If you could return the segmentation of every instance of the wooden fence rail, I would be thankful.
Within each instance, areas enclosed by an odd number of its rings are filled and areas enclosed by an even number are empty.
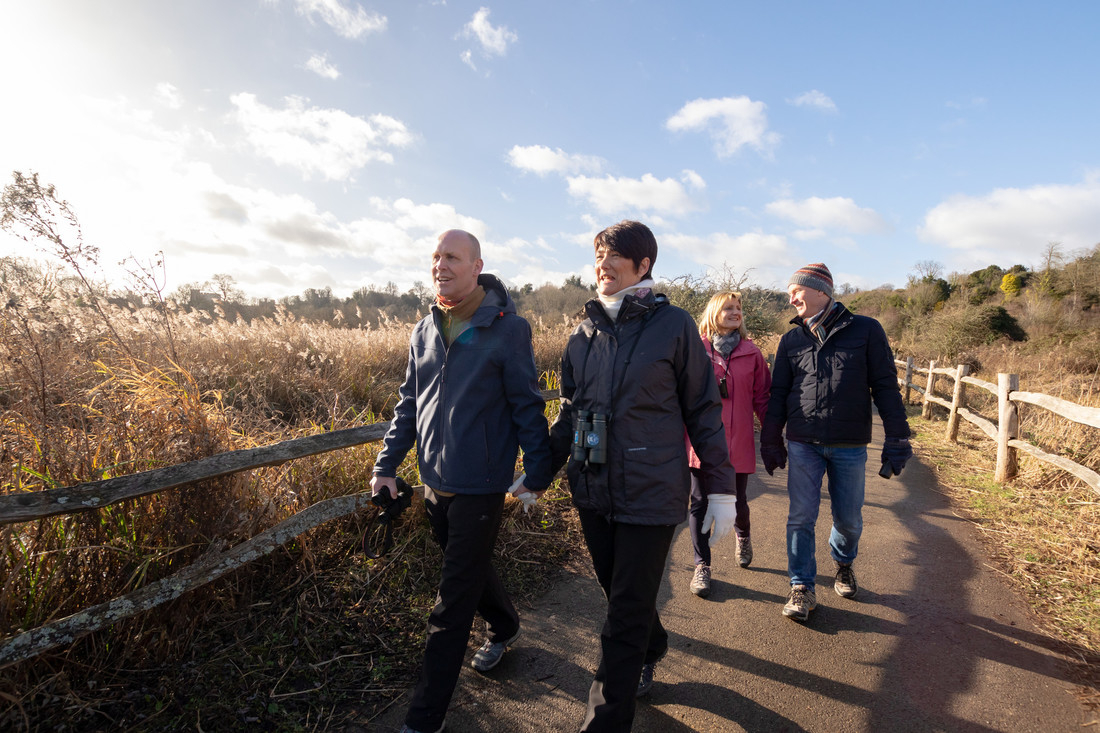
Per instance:
[[[24,660],[135,615],[159,606],[271,552],[298,536],[326,522],[352,514],[371,504],[368,492],[320,501],[256,536],[228,550],[214,547],[203,557],[173,575],[109,601],[0,641],[0,667]],[[150,471],[68,487],[0,496],[0,525],[22,522],[63,514],[94,510],[119,502],[242,471],[281,464],[291,460],[381,440],[389,427],[389,421],[299,438],[257,448],[234,451]],[[559,390],[543,390],[542,395],[546,401],[557,399]]]
[[[904,360],[894,360],[897,367],[905,367],[905,377],[898,380],[907,400],[911,389],[922,395],[922,417],[931,418],[933,403],[948,410],[947,438],[956,443],[960,418],[972,423],[997,444],[997,459],[994,479],[1000,483],[1016,477],[1018,451],[1022,451],[1081,480],[1095,492],[1100,495],[1100,474],[1066,457],[1050,453],[1029,442],[1019,438],[1019,402],[1037,406],[1076,423],[1100,429],[1100,408],[1088,407],[1046,394],[1019,390],[1019,376],[1014,374],[998,374],[997,385],[968,375],[968,365],[947,368],[937,367],[934,359],[926,369],[915,369],[913,357]],[[998,397],[998,414],[996,424],[966,407],[966,389],[968,385],[988,391]],[[947,376],[953,380],[952,396],[949,400],[935,395],[937,376]],[[924,388],[910,382],[914,374],[926,374]]]

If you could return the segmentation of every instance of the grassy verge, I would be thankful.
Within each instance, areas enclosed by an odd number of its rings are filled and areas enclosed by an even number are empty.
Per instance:
[[[242,730],[318,731],[366,725],[412,687],[438,579],[439,553],[430,536],[419,500],[397,522],[394,548],[380,559],[369,559],[358,550],[367,514],[305,536],[272,557],[181,599],[172,609],[82,639],[69,648],[5,670],[6,682],[0,685],[0,727],[10,730],[121,730],[144,731]],[[518,606],[548,589],[558,568],[573,562],[580,540],[565,491],[553,488],[535,510],[525,516],[519,503],[509,500],[497,549],[497,565]]]
[[[918,413],[910,418],[919,455],[933,470],[958,511],[977,526],[996,567],[1027,600],[1044,631],[1061,642],[1075,663],[1082,700],[1095,710],[1100,707],[1100,500],[1086,485],[1021,453],[1019,478],[1002,485],[994,483],[995,455],[990,439],[964,421],[957,445],[946,440],[944,420],[923,420]]]

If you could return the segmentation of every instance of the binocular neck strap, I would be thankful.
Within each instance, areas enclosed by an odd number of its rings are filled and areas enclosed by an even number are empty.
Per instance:
[[[392,522],[389,521],[382,523],[383,531],[383,538],[382,545],[378,553],[373,552],[370,547],[370,540],[376,527],[379,523],[380,514],[373,517],[364,532],[362,540],[362,548],[367,557],[371,559],[378,559],[389,552],[394,543]]]

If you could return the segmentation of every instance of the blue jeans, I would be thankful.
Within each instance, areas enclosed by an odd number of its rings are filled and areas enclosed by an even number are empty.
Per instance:
[[[789,441],[788,446],[788,491],[790,503],[786,535],[787,539],[788,567],[791,585],[801,584],[814,588],[817,571],[815,549],[815,526],[819,511],[823,476],[827,475],[833,522],[829,543],[832,557],[837,563],[850,564],[856,559],[862,527],[862,508],[865,490],[867,451],[866,446],[840,447]]]

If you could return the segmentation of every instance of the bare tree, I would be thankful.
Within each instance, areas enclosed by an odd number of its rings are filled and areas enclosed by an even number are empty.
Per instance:
[[[234,278],[230,275],[223,273],[217,273],[212,276],[206,285],[219,295],[223,303],[241,303],[245,298],[244,292],[238,287]]]
[[[165,257],[163,251],[158,251],[153,259],[144,262],[132,255],[119,263],[126,269],[132,280],[144,290],[145,294],[152,295],[157,303],[155,309],[163,323],[172,361],[178,365],[179,359],[175,343],[171,322],[170,309],[164,297],[164,289],[166,281]]]
[[[1045,246],[1042,253],[1042,271],[1039,278],[1039,289],[1046,293],[1054,295],[1057,290],[1058,269],[1064,264],[1064,255],[1060,242],[1048,242]]]
[[[90,282],[91,273],[98,269],[99,248],[85,242],[76,216],[67,202],[57,198],[55,186],[40,184],[37,172],[27,176],[18,171],[13,171],[13,183],[4,187],[0,202],[0,228],[52,254],[70,266],[78,277],[91,305],[120,348],[129,356],[133,355],[101,305],[101,297],[106,287]],[[44,249],[40,244],[43,239],[50,245]]]
[[[941,278],[945,267],[939,261],[930,260],[921,260],[914,264],[913,268],[917,276],[917,279],[926,282]]]

